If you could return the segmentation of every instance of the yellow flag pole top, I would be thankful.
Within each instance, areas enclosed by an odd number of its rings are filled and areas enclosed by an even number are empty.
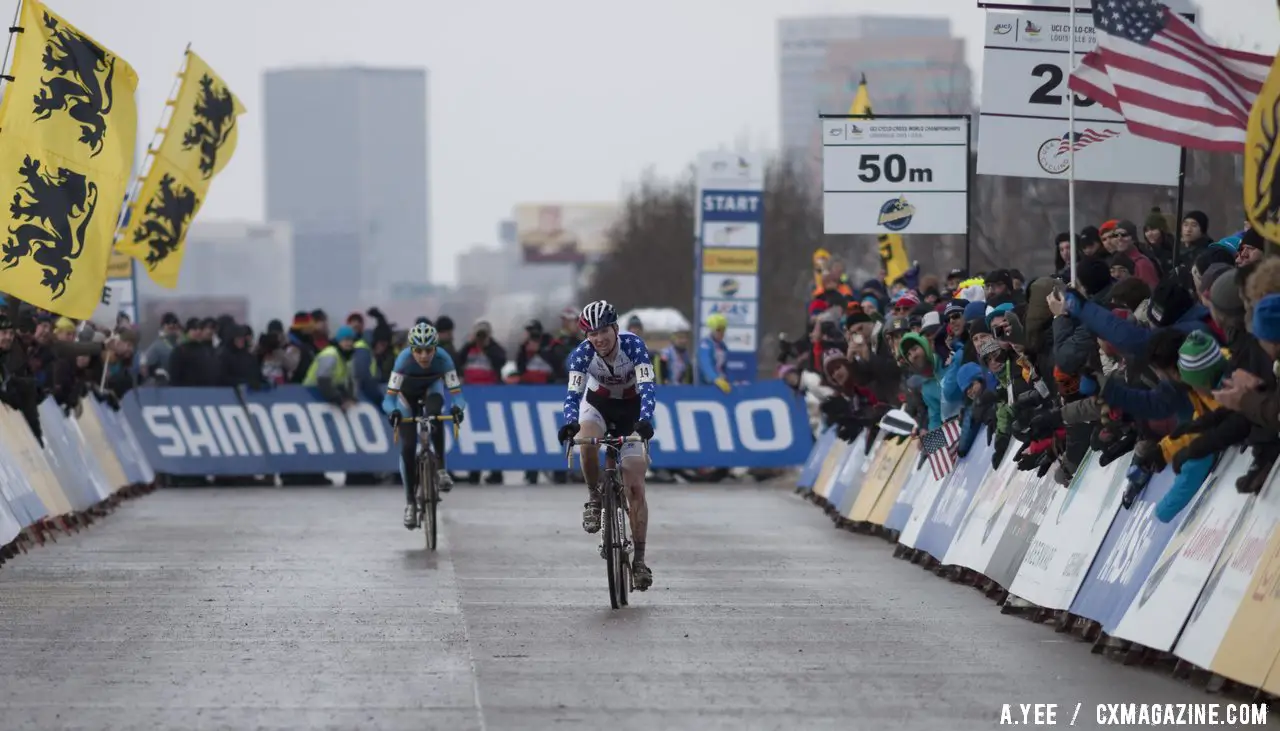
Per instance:
[[[815,287],[817,290],[821,290],[823,285],[823,275],[827,272],[831,256],[829,252],[823,248],[819,248],[815,250],[812,258],[814,267]]]
[[[167,125],[155,131],[160,140],[149,148],[148,165],[139,190],[130,204],[132,208],[128,227],[118,238],[116,250],[138,260],[150,278],[162,287],[176,288],[190,225],[205,201],[213,179],[228,163],[235,151],[238,140],[237,117],[246,110],[219,75],[197,54],[188,48],[185,54],[185,68],[180,73],[177,93],[165,105],[173,111]]]
[[[116,223],[128,187],[136,144],[136,106],[133,101],[139,78],[131,65],[37,0],[25,0],[21,4],[10,79],[0,106],[0,198],[10,203],[0,211],[0,225],[9,235],[0,250],[0,290],[39,308],[75,319],[90,319],[102,298]]]
[[[854,99],[850,106],[849,113],[851,115],[868,117],[872,115],[872,106],[869,94],[868,85],[865,72],[861,77]]]

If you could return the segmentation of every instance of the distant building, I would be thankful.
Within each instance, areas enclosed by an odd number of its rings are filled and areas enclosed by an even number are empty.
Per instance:
[[[302,309],[325,308],[333,317],[391,299],[389,293],[400,284],[418,285],[429,281],[427,146],[427,73],[425,69],[314,68],[270,71],[264,77],[266,219],[292,224],[295,250],[292,272],[295,302]]]
[[[177,290],[165,289],[151,281],[145,272],[145,264],[137,264],[137,294],[141,313],[149,302],[164,301],[170,303],[204,298],[227,299],[243,298],[247,307],[246,321],[260,332],[271,319],[280,319],[287,327],[295,310],[294,292],[294,245],[290,226],[285,223],[254,223],[221,221],[201,222],[193,222],[186,238],[184,258]],[[203,316],[219,316],[222,312],[201,312]]]
[[[853,15],[829,17],[783,18],[778,23],[779,84],[781,147],[789,152],[809,156],[820,155],[818,115],[847,113],[862,73],[867,75],[874,109],[880,113],[919,114],[966,114],[972,112],[972,74],[965,59],[965,40],[953,36],[949,18]]]

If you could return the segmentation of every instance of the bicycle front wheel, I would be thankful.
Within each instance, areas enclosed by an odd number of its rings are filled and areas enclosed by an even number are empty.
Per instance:
[[[610,600],[613,609],[618,609],[620,605],[618,588],[622,581],[618,558],[620,545],[620,540],[617,534],[617,524],[615,519],[617,508],[616,491],[612,484],[612,480],[606,479],[602,497],[601,526],[605,551],[605,560],[607,571]]]
[[[425,454],[419,460],[419,477],[420,522],[423,526],[425,546],[428,550],[435,551],[437,543],[437,516],[436,507],[438,499],[438,489],[436,473],[431,455]]]

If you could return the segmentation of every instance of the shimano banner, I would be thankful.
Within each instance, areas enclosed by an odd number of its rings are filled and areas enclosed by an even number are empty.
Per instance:
[[[393,442],[387,419],[375,404],[362,402],[346,411],[322,401],[313,391],[296,385],[265,391],[239,391],[228,388],[145,387],[129,392],[121,408],[155,472],[179,475],[228,475],[339,472],[390,472],[398,469],[399,446]],[[714,387],[684,386],[658,389],[652,449],[653,466],[663,468],[735,467],[786,467],[803,465],[813,444],[804,403],[781,381],[768,381],[736,387],[727,396]],[[468,411],[456,442],[447,434],[447,466],[452,470],[564,470],[565,455],[557,441],[565,392],[564,386],[479,386],[465,389]]]

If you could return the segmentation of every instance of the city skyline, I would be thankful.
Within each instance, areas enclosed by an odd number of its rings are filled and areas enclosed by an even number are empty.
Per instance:
[[[431,93],[429,148],[431,270],[438,281],[453,282],[456,255],[475,244],[493,242],[493,226],[523,200],[614,200],[649,168],[661,175],[679,175],[702,151],[745,141],[756,149],[774,149],[778,144],[777,23],[781,17],[882,13],[883,5],[867,0],[708,0],[695,6],[663,0],[640,7],[613,8],[580,0],[558,0],[536,7],[512,3],[497,16],[488,8],[443,2],[413,3],[372,0],[355,13],[349,4],[326,0],[297,4],[226,0],[215,13],[191,16],[184,4],[121,0],[108,4],[87,0],[62,0],[51,6],[132,64],[139,74],[139,128],[148,135],[162,108],[187,41],[206,58],[244,102],[240,148],[211,191],[200,220],[264,220],[265,203],[263,74],[285,67],[367,66],[427,69]],[[1223,44],[1272,52],[1280,45],[1280,21],[1271,0],[1225,0],[1205,8],[1204,28]],[[964,38],[975,94],[979,93],[984,13],[971,0],[901,0],[893,14],[947,17],[957,38]]]

